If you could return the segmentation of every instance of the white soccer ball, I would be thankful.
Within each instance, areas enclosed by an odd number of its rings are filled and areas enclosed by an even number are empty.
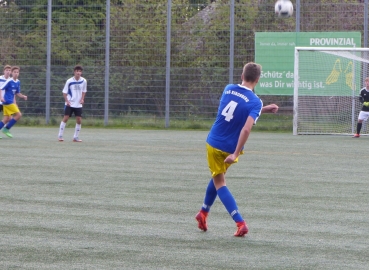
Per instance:
[[[292,16],[293,12],[293,5],[291,1],[289,0],[278,0],[275,4],[275,12],[278,17],[281,17],[286,18]]]

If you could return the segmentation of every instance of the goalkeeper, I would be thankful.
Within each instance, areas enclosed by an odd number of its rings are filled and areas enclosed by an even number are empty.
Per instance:
[[[361,89],[360,93],[359,98],[360,101],[363,105],[358,117],[357,129],[357,133],[352,137],[354,138],[358,138],[360,137],[360,133],[362,126],[363,121],[366,121],[369,117],[369,77],[368,77],[366,78],[365,79],[365,87]]]

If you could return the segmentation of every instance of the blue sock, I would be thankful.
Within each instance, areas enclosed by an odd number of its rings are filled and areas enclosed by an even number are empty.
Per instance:
[[[11,119],[8,123],[6,127],[8,129],[10,129],[17,121],[15,119]]]
[[[201,209],[206,212],[209,212],[210,210],[210,208],[213,204],[217,196],[217,192],[214,184],[213,179],[210,179],[210,181],[206,190],[204,201],[203,205]]]
[[[0,128],[1,130],[4,126],[4,124],[1,120],[0,124]]]
[[[235,222],[239,222],[243,221],[243,219],[241,215],[238,211],[237,203],[236,202],[233,196],[227,187],[228,186],[224,186],[220,188],[219,188],[217,192],[219,198],[231,216]]]

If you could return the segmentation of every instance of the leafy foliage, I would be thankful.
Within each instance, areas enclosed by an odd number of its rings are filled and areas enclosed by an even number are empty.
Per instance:
[[[229,75],[230,27],[230,0],[172,0],[171,25],[171,86],[170,101],[172,114],[188,119],[198,115],[212,116],[220,94]],[[110,110],[114,115],[148,113],[162,118],[165,111],[167,14],[167,0],[146,1],[128,0],[112,0],[110,14],[110,76],[109,80]],[[91,99],[86,106],[102,116],[104,105],[104,92],[106,4],[106,0],[53,0],[51,41],[52,89],[51,100],[54,105],[60,101],[60,91],[66,79],[72,75],[72,67],[76,64],[84,64],[89,84],[89,95]],[[0,58],[2,64],[16,64],[22,66],[21,84],[29,86],[34,106],[30,110],[37,114],[42,112],[44,93],[40,93],[40,89],[44,89],[47,39],[47,0],[0,0],[0,13],[1,35]],[[295,31],[295,18],[280,20],[273,16],[274,0],[261,0],[259,1],[235,1],[234,62],[234,82],[239,81],[239,75],[244,64],[254,60],[254,32],[259,31]],[[362,11],[362,4],[358,1],[328,1],[306,0],[301,5],[301,31],[362,31],[362,23],[357,15]],[[331,16],[333,9],[341,9],[346,12],[338,12]]]

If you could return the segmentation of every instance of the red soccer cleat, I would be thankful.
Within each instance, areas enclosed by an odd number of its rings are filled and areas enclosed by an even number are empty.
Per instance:
[[[360,136],[360,134],[353,134],[355,135],[351,138],[359,138]]]
[[[207,230],[207,220],[206,222],[208,214],[208,213],[204,211],[199,211],[197,215],[196,214],[195,218],[198,222],[198,227],[199,229],[204,231],[205,233]]]
[[[76,136],[73,140],[73,142],[82,142],[82,140],[81,140],[77,137]]]
[[[235,231],[234,236],[238,237],[242,237],[248,233],[248,227],[245,221],[241,221],[243,222],[238,222],[236,223],[238,228],[236,232]]]

